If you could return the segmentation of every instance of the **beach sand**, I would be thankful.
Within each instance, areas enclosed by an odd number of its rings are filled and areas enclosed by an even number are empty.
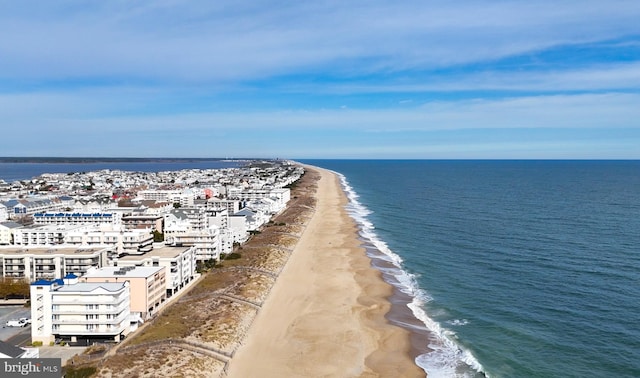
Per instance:
[[[282,273],[278,277],[265,302],[253,322],[242,344],[231,359],[227,377],[261,377],[425,377],[425,372],[415,364],[409,331],[390,324],[384,317],[391,307],[388,297],[393,293],[392,287],[382,280],[381,273],[373,268],[358,238],[356,225],[344,209],[347,199],[336,174],[314,167],[305,167],[319,172],[321,177],[318,183],[316,208]]]

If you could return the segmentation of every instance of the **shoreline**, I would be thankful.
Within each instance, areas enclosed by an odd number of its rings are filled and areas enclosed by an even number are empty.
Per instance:
[[[268,297],[252,323],[240,347],[230,361],[227,377],[260,376],[265,377],[300,376],[392,376],[423,377],[427,374],[415,362],[415,356],[425,352],[418,349],[414,333],[392,320],[400,316],[408,316],[409,309],[401,310],[394,293],[396,289],[383,279],[383,273],[375,268],[358,234],[358,225],[345,209],[348,199],[337,174],[318,167],[304,166],[309,170],[317,172],[320,176],[316,193],[316,209],[287,263],[272,288]]]
[[[237,250],[241,258],[223,261],[145,326],[106,354],[79,356],[74,367],[96,368],[97,376],[107,378],[139,376],[230,377],[354,377],[426,377],[426,372],[416,364],[416,357],[427,343],[423,341],[416,342],[416,330],[402,321],[404,315],[408,320],[412,315],[406,304],[399,304],[393,281],[385,282],[385,269],[380,269],[368,243],[360,238],[360,226],[347,211],[348,192],[342,185],[339,174],[320,168],[305,165],[307,172],[292,189],[292,198],[286,209]]]

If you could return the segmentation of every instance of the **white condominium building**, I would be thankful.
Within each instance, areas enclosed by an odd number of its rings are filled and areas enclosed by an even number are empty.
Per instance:
[[[57,339],[62,339],[73,345],[89,345],[96,341],[119,341],[130,332],[130,293],[129,282],[107,283],[78,283],[75,275],[69,275],[63,280],[48,281],[44,280],[37,281],[31,284],[31,314],[32,324],[31,332],[32,342],[39,341],[46,345]]]
[[[70,231],[65,236],[65,243],[69,245],[80,246],[94,246],[99,245],[108,246],[112,246],[114,251],[120,254],[143,254],[153,249],[153,235],[150,229],[134,229],[130,230],[119,227],[102,226],[101,228],[86,229]]]
[[[69,232],[83,230],[87,229],[90,226],[82,225],[33,225],[20,228],[13,231],[15,245],[26,246],[50,246],[63,244],[65,237]]]

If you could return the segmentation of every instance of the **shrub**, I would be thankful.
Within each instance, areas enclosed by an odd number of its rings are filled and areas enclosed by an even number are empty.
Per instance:
[[[235,252],[232,253],[228,254],[225,259],[230,260],[236,259],[240,259],[242,254]]]
[[[83,378],[90,377],[96,373],[96,367],[90,366],[86,367],[78,367],[80,368],[67,367],[66,370],[64,377],[69,378]]]

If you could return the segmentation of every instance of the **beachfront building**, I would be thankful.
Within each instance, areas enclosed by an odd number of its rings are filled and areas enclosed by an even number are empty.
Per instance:
[[[109,249],[104,247],[84,248],[64,246],[60,247],[31,247],[27,248],[11,246],[0,246],[0,276],[11,278],[21,278],[31,282],[41,279],[60,279],[70,273],[82,276],[90,267],[101,267],[107,265]]]
[[[166,292],[167,298],[172,297],[200,275],[196,271],[197,256],[195,246],[179,247],[166,246],[159,244],[154,246],[153,250],[141,256],[133,255],[121,257],[113,261],[114,265],[120,268],[125,267],[164,267],[166,279]]]
[[[165,219],[164,238],[165,244],[175,246],[196,246],[197,260],[208,260],[213,259],[218,260],[221,252],[221,235],[225,235],[217,225],[207,225],[207,216],[205,208],[190,208],[186,209],[176,209],[169,214],[165,215]]]
[[[120,255],[127,254],[143,254],[153,250],[153,235],[150,229],[125,229],[121,226],[116,227],[110,226],[104,226],[99,228],[75,230],[66,234],[64,240],[66,244],[77,246],[94,246],[98,245],[111,247],[113,252]]]
[[[249,201],[267,198],[273,200],[280,209],[284,209],[284,208],[290,199],[290,189],[286,188],[258,189],[234,188],[228,188],[228,198],[233,199],[237,199],[243,201]]]
[[[247,223],[247,217],[241,214],[229,214],[228,209],[220,210],[214,210],[207,210],[207,224],[219,227],[221,231],[221,253],[230,253],[234,243],[243,243],[247,241],[249,235]]]
[[[91,269],[84,275],[80,277],[80,282],[97,283],[102,283],[106,282],[117,283],[129,282],[131,299],[130,310],[132,315],[132,319],[138,322],[142,322],[152,317],[167,298],[166,287],[166,277],[165,268],[160,266],[142,267],[134,266],[103,267],[98,269]]]
[[[205,229],[191,229],[188,224],[179,224],[165,228],[165,244],[172,246],[194,246],[196,251],[197,260],[218,260],[221,252],[221,236],[220,229],[215,226],[211,226]]]
[[[208,199],[207,198],[205,206],[207,210],[222,210],[226,209],[230,215],[237,212],[244,207],[243,202],[239,200],[223,199],[213,197]]]
[[[270,215],[262,211],[258,210],[254,210],[248,207],[246,207],[234,214],[234,216],[243,217],[245,218],[245,223],[248,231],[254,231],[259,230],[261,226],[267,223],[270,219]]]
[[[76,275],[69,275],[63,280],[39,280],[32,283],[30,288],[31,298],[31,334],[32,342],[39,341],[46,345],[57,339],[62,339],[73,345],[89,345],[96,341],[107,341],[118,342],[130,332],[130,293],[129,282],[125,281],[114,283],[101,282],[95,283],[78,283]]]

